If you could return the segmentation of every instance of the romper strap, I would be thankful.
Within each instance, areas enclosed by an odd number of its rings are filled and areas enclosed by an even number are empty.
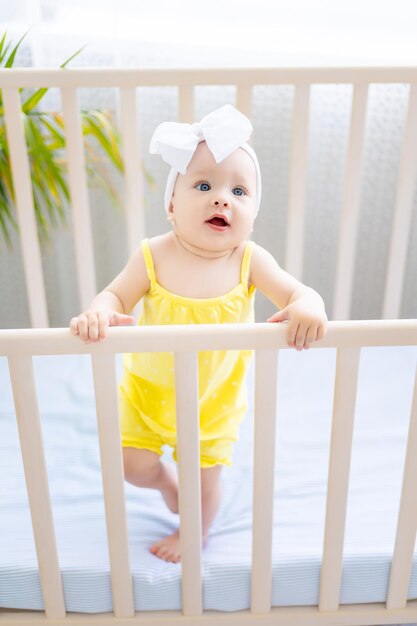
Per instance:
[[[244,251],[241,268],[241,283],[247,286],[249,277],[250,262],[254,245],[254,241],[248,241]]]
[[[145,262],[148,277],[152,285],[156,280],[154,266],[148,238],[141,241],[141,246]]]

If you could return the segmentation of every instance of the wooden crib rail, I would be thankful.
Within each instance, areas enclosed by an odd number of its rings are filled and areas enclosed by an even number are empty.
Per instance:
[[[93,344],[85,344],[77,337],[73,336],[68,328],[34,329],[0,329],[0,356],[72,354],[96,354],[134,352],[157,352],[161,350],[161,342],[166,352],[182,352],[212,350],[281,349],[288,349],[286,338],[286,323],[277,324],[271,323],[240,324],[213,324],[148,326],[144,327],[130,326],[109,328],[106,341]],[[312,345],[313,349],[385,346],[417,345],[417,319],[395,320],[353,320],[328,322],[328,330],[326,335],[320,342]]]
[[[29,165],[20,110],[19,87],[55,87],[60,88],[65,120],[76,266],[81,309],[87,309],[96,292],[93,248],[77,94],[77,89],[85,87],[115,87],[119,94],[121,131],[125,166],[124,175],[126,222],[128,249],[130,255],[145,235],[144,204],[144,188],[141,173],[142,148],[136,102],[136,88],[142,86],[177,86],[179,121],[194,122],[194,88],[198,85],[236,85],[236,107],[251,117],[253,85],[294,85],[294,97],[286,246],[285,269],[299,279],[303,280],[304,228],[306,207],[310,94],[312,84],[353,84],[352,109],[342,197],[332,319],[350,319],[364,145],[369,85],[377,83],[406,83],[410,85],[407,120],[404,131],[385,284],[382,318],[399,318],[404,280],[413,201],[417,178],[417,67],[346,67],[342,68],[285,68],[111,69],[0,69],[0,86],[3,96],[7,138],[9,146],[31,322],[33,327],[48,327],[48,317],[41,259],[34,221]]]
[[[18,87],[36,88],[40,86],[49,87],[122,87],[133,88],[139,85],[148,86],[189,86],[210,84],[215,85],[255,85],[287,84],[302,85],[315,83],[320,84],[352,83],[365,85],[371,83],[417,83],[417,67],[409,66],[378,67],[372,66],[350,67],[289,67],[247,68],[243,67],[225,68],[123,68],[66,68],[62,70],[52,69],[24,68],[0,69],[0,83],[2,87]]]
[[[396,538],[386,606],[374,605],[372,615],[369,606],[360,605],[339,607],[345,525],[360,349],[365,346],[417,345],[417,320],[329,322],[328,334],[314,348],[337,348],[337,354],[323,554],[318,607],[271,608],[272,572],[272,538],[278,350],[286,348],[286,324],[246,324],[132,327],[110,328],[105,343],[85,344],[66,329],[0,330],[0,355],[8,357],[45,607],[48,623],[93,623],[97,616],[66,616],[58,559],[31,356],[54,354],[90,354],[92,359],[110,562],[115,624],[126,624],[135,614],[129,559],[122,462],[116,398],[116,377],[114,357],[116,353],[138,351],[174,352],[177,398],[178,464],[182,562],[182,612],[188,624],[212,623],[203,609],[201,546],[201,491],[199,465],[198,376],[197,351],[252,348],[255,352],[255,400],[253,526],[251,593],[251,609],[236,616],[216,614],[216,623],[239,624],[252,617],[255,624],[330,624],[334,625],[407,623],[417,620],[417,602],[406,604],[417,526],[416,478],[417,474],[417,371],[411,415]],[[139,623],[166,626],[182,622],[177,612],[168,612],[165,619],[159,614],[138,614]],[[18,384],[23,378],[31,384]]]

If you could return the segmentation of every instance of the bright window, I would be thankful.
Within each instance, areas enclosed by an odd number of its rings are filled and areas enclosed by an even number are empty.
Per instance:
[[[51,48],[70,54],[76,48],[87,43],[89,64],[150,66],[187,65],[258,65],[417,64],[417,47],[415,43],[417,19],[417,2],[413,0],[208,0],[116,0],[0,0],[0,21],[15,39],[31,27],[27,40],[32,49],[32,62],[36,65],[57,65]]]

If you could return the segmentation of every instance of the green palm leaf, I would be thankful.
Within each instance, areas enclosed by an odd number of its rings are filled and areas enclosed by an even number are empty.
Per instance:
[[[92,134],[97,140],[105,152],[110,158],[117,169],[121,172],[123,171],[122,159],[121,156],[119,146],[120,141],[118,136],[115,132],[108,118],[101,111],[92,111],[83,113],[83,125],[85,134]]]
[[[29,31],[27,31],[21,38],[11,53],[4,65],[4,67],[9,68],[13,67],[14,60],[19,47],[23,40],[25,38]],[[8,45],[4,54],[5,55],[9,47],[9,45]],[[6,32],[5,31],[3,39],[5,38],[6,34]]]
[[[50,238],[51,227],[67,224],[67,215],[70,204],[70,195],[67,177],[65,127],[62,113],[39,111],[39,104],[47,92],[48,88],[40,88],[26,97],[22,96],[22,110],[30,168],[34,205],[40,241],[45,244]],[[104,188],[108,196],[116,208],[121,204],[116,186],[113,182],[109,165],[119,175],[124,171],[119,130],[114,124],[111,112],[99,110],[82,111],[81,115],[86,157],[86,170],[89,184]],[[7,245],[11,246],[11,229],[18,229],[15,217],[15,198],[11,173],[9,152],[5,134],[4,112],[0,90],[0,230]],[[26,32],[10,52],[11,45],[5,31],[0,41],[0,66],[11,68],[20,45],[28,33]],[[59,67],[64,68],[85,48],[80,48]],[[143,167],[146,180],[151,188],[155,188],[155,181]]]
[[[9,44],[8,42],[4,51],[3,49],[6,39],[6,37],[7,33],[5,32],[0,42],[0,63],[2,63],[4,57],[7,53],[8,50],[10,46],[10,42]]]
[[[22,110],[24,113],[28,113],[33,110],[44,96],[48,90],[48,88],[40,88],[33,94],[28,98],[22,106]],[[65,61],[59,68],[63,68],[72,60],[79,54],[81,53],[85,46],[81,48]]]

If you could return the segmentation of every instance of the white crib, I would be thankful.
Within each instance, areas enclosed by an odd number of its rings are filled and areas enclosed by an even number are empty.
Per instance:
[[[397,529],[386,604],[339,605],[353,427],[361,346],[417,346],[417,320],[398,320],[405,270],[406,250],[417,171],[417,68],[291,68],[273,69],[147,70],[0,70],[0,79],[13,175],[32,329],[0,331],[0,355],[8,358],[42,588],[45,612],[0,610],[0,617],[6,624],[104,624],[233,624],[366,625],[417,622],[417,600],[407,600],[417,526],[417,377],[414,389]],[[259,84],[293,84],[295,89],[287,242],[285,268],[298,278],[301,274],[303,248],[298,233],[303,231],[306,189],[306,154],[310,88],[313,83],[353,83],[352,112],[340,228],[333,320],[348,320],[351,300],[367,95],[369,83],[410,83],[409,108],[401,157],[382,320],[330,321],[327,337],[314,348],[337,347],[337,355],[324,542],[318,606],[271,607],[271,557],[278,350],[287,348],[284,328],[269,324],[184,327],[112,328],[104,344],[85,346],[66,329],[49,329],[45,292],[34,214],[28,159],[20,114],[19,87],[58,87],[61,91],[66,131],[75,246],[81,309],[86,309],[96,291],[92,240],[77,93],[79,87],[117,87],[120,93],[121,126],[125,164],[126,213],[129,251],[133,251],[145,235],[142,184],[139,176],[141,153],[136,112],[136,87],[148,85],[178,85],[180,121],[193,121],[193,86],[236,84],[238,108],[251,118],[252,86]],[[130,570],[116,393],[115,353],[136,351],[161,351],[161,347],[175,354],[178,424],[180,515],[182,534],[182,612],[135,612]],[[57,552],[32,361],[33,354],[91,354],[93,368],[111,572],[114,613],[94,615],[67,613]],[[253,550],[251,581],[251,610],[231,613],[203,611],[201,546],[197,352],[210,349],[255,349],[255,414],[263,417],[256,422],[254,450]]]

